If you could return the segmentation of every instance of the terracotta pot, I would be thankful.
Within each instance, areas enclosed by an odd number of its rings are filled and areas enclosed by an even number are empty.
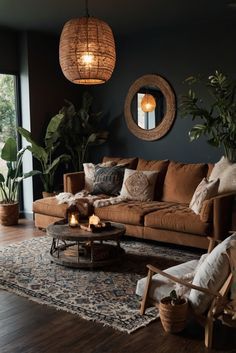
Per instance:
[[[43,191],[42,194],[43,198],[51,197],[56,196],[56,192],[49,192]]]
[[[164,330],[169,333],[176,333],[181,331],[185,328],[188,312],[188,302],[185,298],[182,303],[174,305],[171,304],[171,299],[170,297],[166,297],[161,300],[161,301],[159,305],[159,309],[160,317]]]
[[[15,203],[8,204],[0,203],[0,224],[4,226],[9,226],[18,224],[19,214],[19,203],[17,202]]]

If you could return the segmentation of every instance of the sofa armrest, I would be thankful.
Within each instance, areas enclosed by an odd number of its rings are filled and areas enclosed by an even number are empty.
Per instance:
[[[80,191],[84,188],[85,180],[84,172],[82,170],[81,172],[77,172],[64,174],[63,179],[64,188],[64,192],[70,192],[73,194],[75,194]]]
[[[228,233],[231,228],[232,219],[232,215],[234,199],[236,195],[235,193],[229,193],[225,194],[219,195],[213,198],[213,228],[214,238],[217,240],[221,240],[225,239],[228,235]]]

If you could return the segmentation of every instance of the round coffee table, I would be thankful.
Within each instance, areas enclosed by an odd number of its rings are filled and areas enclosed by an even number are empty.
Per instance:
[[[124,253],[124,251],[120,246],[120,238],[125,232],[125,226],[118,223],[111,223],[111,228],[98,233],[94,233],[83,230],[78,227],[72,229],[69,225],[62,222],[57,222],[48,226],[46,230],[47,234],[52,237],[52,243],[50,251],[50,254],[53,261],[59,264],[71,267],[86,268],[88,267],[93,268],[107,265],[119,260]]]

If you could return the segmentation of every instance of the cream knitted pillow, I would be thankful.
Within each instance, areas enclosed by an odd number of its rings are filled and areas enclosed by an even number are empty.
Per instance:
[[[189,207],[190,208],[197,214],[199,214],[201,210],[204,201],[209,199],[217,194],[218,190],[219,183],[219,179],[215,180],[208,181],[205,177],[203,179],[197,187],[191,200]]]
[[[226,157],[222,157],[219,162],[216,163],[213,169],[209,178],[210,181],[219,178],[220,180],[218,191],[219,194],[223,193],[232,192],[236,191],[236,163],[231,163]]]

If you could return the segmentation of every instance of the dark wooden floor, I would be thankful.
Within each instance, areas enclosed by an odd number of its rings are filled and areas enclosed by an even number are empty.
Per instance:
[[[193,322],[189,323],[188,327],[183,333],[176,335],[169,335],[164,333],[159,320],[141,329],[130,335],[118,332],[114,330],[95,323],[80,319],[76,316],[62,311],[58,311],[53,308],[37,304],[17,295],[0,290],[0,353],[55,353],[71,353],[75,352],[84,353],[159,353],[184,353],[188,352],[195,353],[202,353],[208,351],[204,348],[203,339],[203,329]],[[45,233],[35,229],[31,221],[20,220],[19,225],[14,227],[0,227],[0,245],[5,245],[30,238],[44,235]],[[209,352],[236,352],[236,330],[217,325],[214,334],[214,345],[215,349]]]

